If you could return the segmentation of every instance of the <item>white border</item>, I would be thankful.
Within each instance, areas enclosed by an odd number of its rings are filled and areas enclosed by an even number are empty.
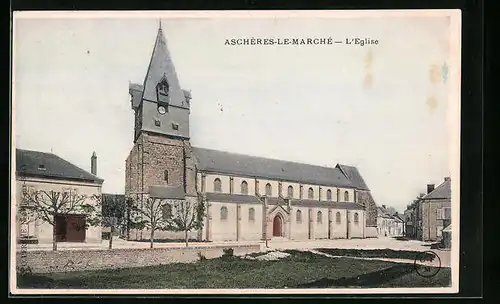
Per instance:
[[[155,11],[49,11],[21,11],[13,12],[12,20],[24,18],[148,18],[316,18],[365,18],[450,16],[450,54],[449,63],[450,71],[449,122],[451,146],[450,166],[452,170],[452,200],[453,204],[452,213],[452,250],[451,254],[452,274],[452,286],[444,288],[392,288],[318,289],[158,289],[154,290],[140,289],[115,289],[111,290],[89,289],[85,290],[77,289],[17,289],[16,284],[15,258],[10,260],[10,290],[12,294],[21,295],[99,294],[105,295],[138,294],[164,295],[169,294],[183,295],[204,294],[233,294],[237,295],[248,294],[383,294],[412,294],[457,293],[459,280],[459,237],[460,227],[459,222],[460,188],[460,96],[461,64],[461,10],[372,10],[318,11]],[[12,122],[12,147],[11,196],[11,236],[16,236],[15,213],[15,116],[11,114]],[[10,237],[10,251],[11,257],[16,255],[16,237]],[[15,98],[14,67],[12,69],[12,114],[15,110],[14,102]],[[12,24],[13,46],[15,39],[15,28]],[[14,52],[12,52],[12,68],[15,63]]]

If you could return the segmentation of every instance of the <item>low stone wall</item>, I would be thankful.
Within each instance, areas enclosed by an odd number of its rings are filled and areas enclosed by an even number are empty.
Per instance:
[[[29,267],[32,273],[44,273],[107,269],[111,269],[159,265],[180,262],[185,263],[194,262],[199,260],[199,253],[203,254],[207,259],[220,257],[223,253],[223,249],[228,248],[233,248],[234,255],[242,255],[254,252],[259,252],[262,247],[258,244],[253,245],[217,246],[162,248],[147,249],[143,248],[137,249],[88,250],[41,251],[18,252],[16,257],[18,266]]]

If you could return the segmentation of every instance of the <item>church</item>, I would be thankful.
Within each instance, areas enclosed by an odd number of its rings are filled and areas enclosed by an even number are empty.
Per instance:
[[[206,211],[203,227],[200,231],[190,231],[189,237],[204,241],[259,241],[265,239],[296,240],[321,239],[342,239],[376,237],[376,225],[377,209],[369,189],[356,167],[338,164],[334,168],[214,150],[195,146],[190,142],[189,116],[192,97],[190,91],[182,89],[160,25],[149,64],[143,84],[129,84],[130,102],[135,114],[134,145],[126,161],[125,195],[129,197],[137,195],[168,200],[197,200],[200,192],[205,199]],[[154,239],[183,239],[183,233],[155,230]],[[149,239],[150,230],[130,231],[128,238],[132,240]]]

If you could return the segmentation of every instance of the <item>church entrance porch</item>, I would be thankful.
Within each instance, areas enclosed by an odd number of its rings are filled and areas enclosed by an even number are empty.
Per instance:
[[[273,222],[273,237],[282,237],[283,235],[282,230],[283,232],[283,220],[279,214],[275,216]]]

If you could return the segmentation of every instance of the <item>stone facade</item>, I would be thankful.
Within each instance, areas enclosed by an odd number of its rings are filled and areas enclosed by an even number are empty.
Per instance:
[[[67,250],[52,252],[54,251],[40,251],[18,252],[16,257],[17,261],[16,265],[23,265],[23,267],[30,267],[32,273],[47,273],[90,270],[127,268],[159,265],[171,263],[183,263],[196,262],[199,258],[198,254],[203,254],[207,259],[216,258],[222,256],[224,248],[233,248],[233,255],[243,255],[249,253],[258,252],[262,249],[260,245],[237,245],[235,246],[209,246],[190,247],[186,248],[180,247],[175,248],[133,249],[93,250]]]
[[[192,163],[192,156],[190,152],[189,142],[184,140],[166,137],[150,134],[144,132],[139,136],[126,161],[126,187],[125,192],[131,195],[136,194],[147,193],[150,185],[184,186],[186,178],[186,190],[188,195],[196,196],[194,166],[191,164],[187,169],[186,176],[184,171],[185,163]]]
[[[356,192],[357,198],[357,202],[365,207],[366,215],[366,226],[369,227],[376,227],[377,225],[377,207],[375,202],[370,192],[370,191],[361,190],[357,190]]]
[[[441,240],[442,236],[441,231],[449,225],[451,221],[449,220],[452,218],[445,218],[444,213],[444,208],[451,208],[451,204],[449,200],[444,199],[442,200],[424,200],[420,205],[420,210],[422,226],[422,233],[421,237],[423,241],[437,241]]]

